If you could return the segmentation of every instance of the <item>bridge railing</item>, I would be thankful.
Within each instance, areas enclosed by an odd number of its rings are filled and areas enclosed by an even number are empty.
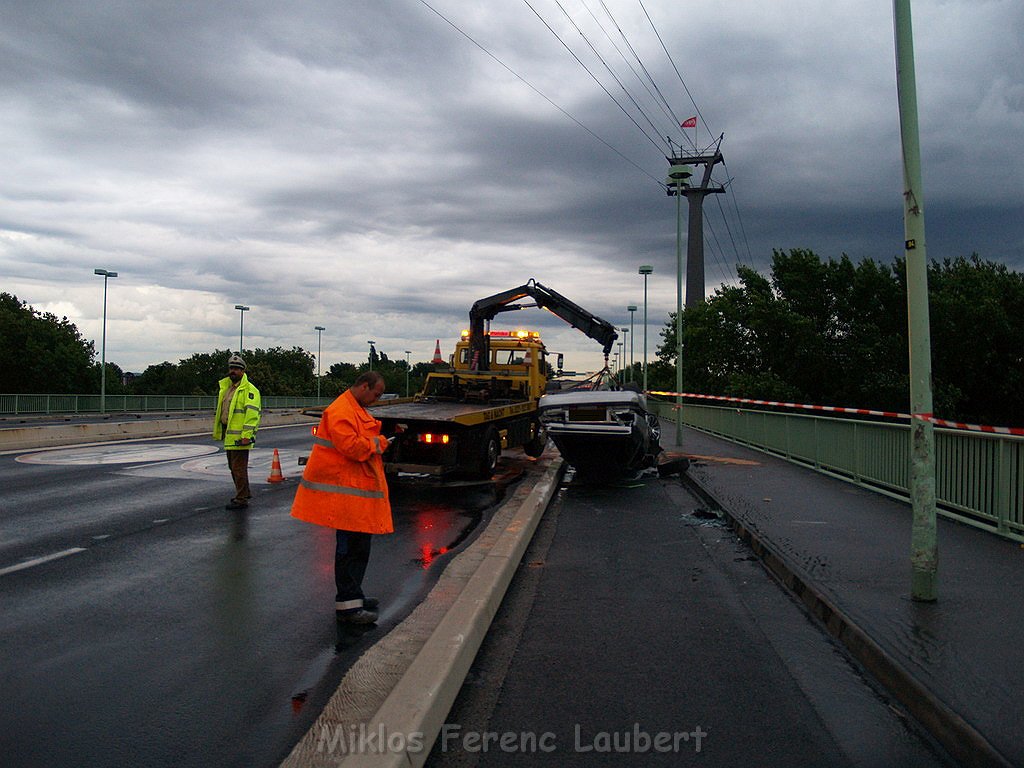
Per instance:
[[[909,501],[910,455],[909,425],[718,406],[682,404],[682,420],[686,425],[763,451],[838,478],[905,501]],[[936,495],[939,514],[1024,542],[1024,437],[935,428]],[[675,421],[675,403],[650,399],[650,407],[662,418]]]
[[[0,415],[93,414],[103,411],[110,413],[167,412],[214,410],[217,396],[191,395],[106,395],[102,410],[100,395],[51,395],[29,394],[0,394]],[[329,404],[333,398],[278,396],[264,396],[261,405],[267,409],[316,407]]]

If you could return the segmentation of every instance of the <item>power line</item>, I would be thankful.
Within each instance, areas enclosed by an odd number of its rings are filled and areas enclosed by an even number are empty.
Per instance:
[[[689,90],[658,30],[643,4],[643,0],[637,0],[666,55],[692,104],[701,122],[705,127],[713,138],[711,133],[695,100]]]
[[[573,26],[596,57],[630,100],[639,113],[643,116],[653,131],[657,134],[658,130],[649,117],[646,112],[632,95],[618,76],[611,68],[583,30],[579,26],[565,9],[560,0],[554,0],[556,4],[568,21]]]
[[[497,56],[439,11],[424,0],[417,0],[470,42],[482,51],[520,81],[594,138],[653,181],[664,187],[664,182],[654,176],[620,151],[559,105],[508,65]]]
[[[586,65],[579,58],[571,48],[564,41],[537,10],[531,4],[528,0],[522,0],[566,50],[591,77],[606,94],[626,116],[644,135],[653,145],[661,151],[661,147],[656,140],[652,138],[636,120],[608,90]]]
[[[675,119],[671,108],[659,91],[657,96],[651,86],[656,86],[648,74],[648,80],[645,80],[615,42],[604,25],[591,9],[586,0],[579,0],[623,61],[647,92],[651,98],[661,110],[663,114],[671,120]],[[629,42],[605,6],[605,10],[612,23],[617,28],[629,48]],[[643,65],[634,53],[642,70]],[[652,85],[647,84],[649,79]]]
[[[650,173],[554,101],[462,28],[425,0],[419,0],[420,3],[583,130],[657,184],[664,190],[666,183]],[[647,82],[634,67],[584,0],[579,0],[615,50],[663,113],[672,120],[675,126],[681,126],[678,116],[610,10],[604,0],[599,0],[601,7],[646,78]],[[562,46],[648,140],[662,153],[664,149],[612,93],[566,42],[529,0],[524,0],[525,4]],[[559,9],[626,96],[639,114],[656,134],[658,130],[645,109],[634,96],[585,32],[570,15],[560,0],[554,0]],[[705,129],[710,130],[655,24],[643,4],[643,0],[638,0],[645,16]],[[725,276],[731,278],[734,274],[724,255],[724,247],[710,221],[707,221],[716,248],[711,249],[718,266]],[[725,211],[719,201],[718,208],[736,259],[740,261],[739,250]],[[750,251],[734,192],[730,183],[729,191],[733,196],[733,205],[749,258]],[[695,143],[683,130],[683,138],[699,153]],[[668,138],[670,153],[672,138]]]
[[[713,140],[715,136],[711,131],[698,106],[665,44],[652,19],[646,9],[642,0],[637,0],[651,27],[659,41],[683,88],[690,100],[701,122]],[[745,248],[751,261],[749,242],[746,236],[745,230],[742,226],[742,218],[740,217],[738,204],[731,182],[728,186],[729,195],[733,197],[733,205],[736,212]],[[738,261],[740,261],[738,248],[733,240],[734,247]],[[723,167],[731,180],[731,176],[723,158]]]
[[[681,121],[660,89],[651,74],[626,36],[624,32],[611,12],[608,8],[604,0],[600,0],[601,5],[609,19],[616,28],[620,35],[660,98],[672,119],[674,128],[680,126]],[[689,138],[684,132],[684,138],[689,142]],[[696,150],[695,144],[690,142],[694,149]]]

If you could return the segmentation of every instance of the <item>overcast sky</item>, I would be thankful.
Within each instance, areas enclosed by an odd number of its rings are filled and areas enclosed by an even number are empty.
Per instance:
[[[0,0],[0,289],[75,323],[100,349],[103,285],[93,268],[118,271],[108,287],[107,359],[129,370],[238,344],[239,304],[245,304],[245,347],[316,347],[315,325],[323,325],[323,365],[364,360],[370,338],[391,358],[430,359],[437,338],[447,356],[474,300],[536,279],[619,326],[629,326],[628,304],[636,303],[634,356],[641,357],[643,284],[636,267],[649,263],[649,349],[675,303],[675,201],[664,194],[666,136],[687,147],[696,134],[676,123],[699,113],[698,147],[725,133],[715,177],[730,192],[707,199],[707,292],[734,278],[737,261],[765,271],[773,249],[810,248],[823,257],[891,260],[903,253],[902,186],[891,2],[609,0],[429,0],[393,0],[201,2]],[[1024,5],[1017,0],[915,0],[913,9],[929,259],[972,254],[1024,270]],[[599,346],[546,313],[530,309],[498,320],[542,329],[549,350],[565,352],[567,368],[596,368]]]

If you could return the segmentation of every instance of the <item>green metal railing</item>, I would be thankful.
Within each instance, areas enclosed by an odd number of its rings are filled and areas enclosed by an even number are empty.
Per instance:
[[[103,410],[100,395],[47,395],[25,394],[0,394],[0,415],[94,414],[103,411],[110,413],[165,412],[212,410],[216,407],[216,396],[174,395],[106,395]],[[264,409],[317,407],[329,405],[333,398],[266,396],[261,399]]]
[[[910,444],[909,425],[725,407],[683,404],[682,419],[686,425],[780,457],[901,500],[909,501]],[[935,428],[937,511],[944,516],[1024,542],[1024,437]],[[674,403],[650,399],[650,407],[664,419],[675,420]]]

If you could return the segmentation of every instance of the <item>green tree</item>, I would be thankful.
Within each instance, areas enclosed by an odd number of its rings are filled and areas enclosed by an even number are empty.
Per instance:
[[[952,413],[954,419],[1000,425],[1024,425],[1024,279],[1024,275],[1011,271],[1004,265],[982,260],[975,254],[970,257],[931,263],[929,270],[930,311],[933,352],[933,378],[935,382],[935,410],[937,414]]]
[[[315,367],[315,356],[299,347],[288,349],[277,347],[265,350],[257,349],[246,354],[247,374],[264,395],[287,396],[314,396],[316,392]]]
[[[100,386],[98,370],[94,371],[92,363],[95,351],[93,342],[85,340],[77,328],[67,317],[59,318],[50,313],[40,313],[12,294],[0,293],[0,392],[16,394],[29,393],[69,394],[74,393],[98,393]]]
[[[192,389],[191,385],[185,383],[178,366],[167,361],[157,364],[148,366],[131,384],[131,391],[136,394],[145,395],[170,394],[184,394],[191,393]]]
[[[774,252],[769,279],[746,267],[738,267],[739,286],[721,286],[705,304],[683,311],[683,390],[712,394],[906,411],[909,405],[905,263],[900,258],[889,267],[868,259],[854,265],[847,257],[823,262],[810,251]],[[1024,404],[1020,395],[1024,382],[1024,276],[974,256],[929,265],[929,282],[935,412],[950,419],[999,424],[1024,424]],[[660,362],[674,370],[676,359],[675,317],[669,316],[658,352]]]
[[[195,354],[174,364],[166,361],[149,367],[131,384],[131,392],[138,394],[166,394],[211,395],[217,393],[219,381],[226,376],[226,366],[232,351],[219,349],[212,352]],[[267,350],[259,349],[245,351],[247,377],[260,389],[262,395],[277,396],[314,396],[316,391],[314,368],[315,357],[297,346],[290,349],[276,347]]]
[[[324,397],[335,397],[343,392],[352,385],[361,371],[359,366],[349,363],[340,362],[332,364],[323,378],[320,394]]]

